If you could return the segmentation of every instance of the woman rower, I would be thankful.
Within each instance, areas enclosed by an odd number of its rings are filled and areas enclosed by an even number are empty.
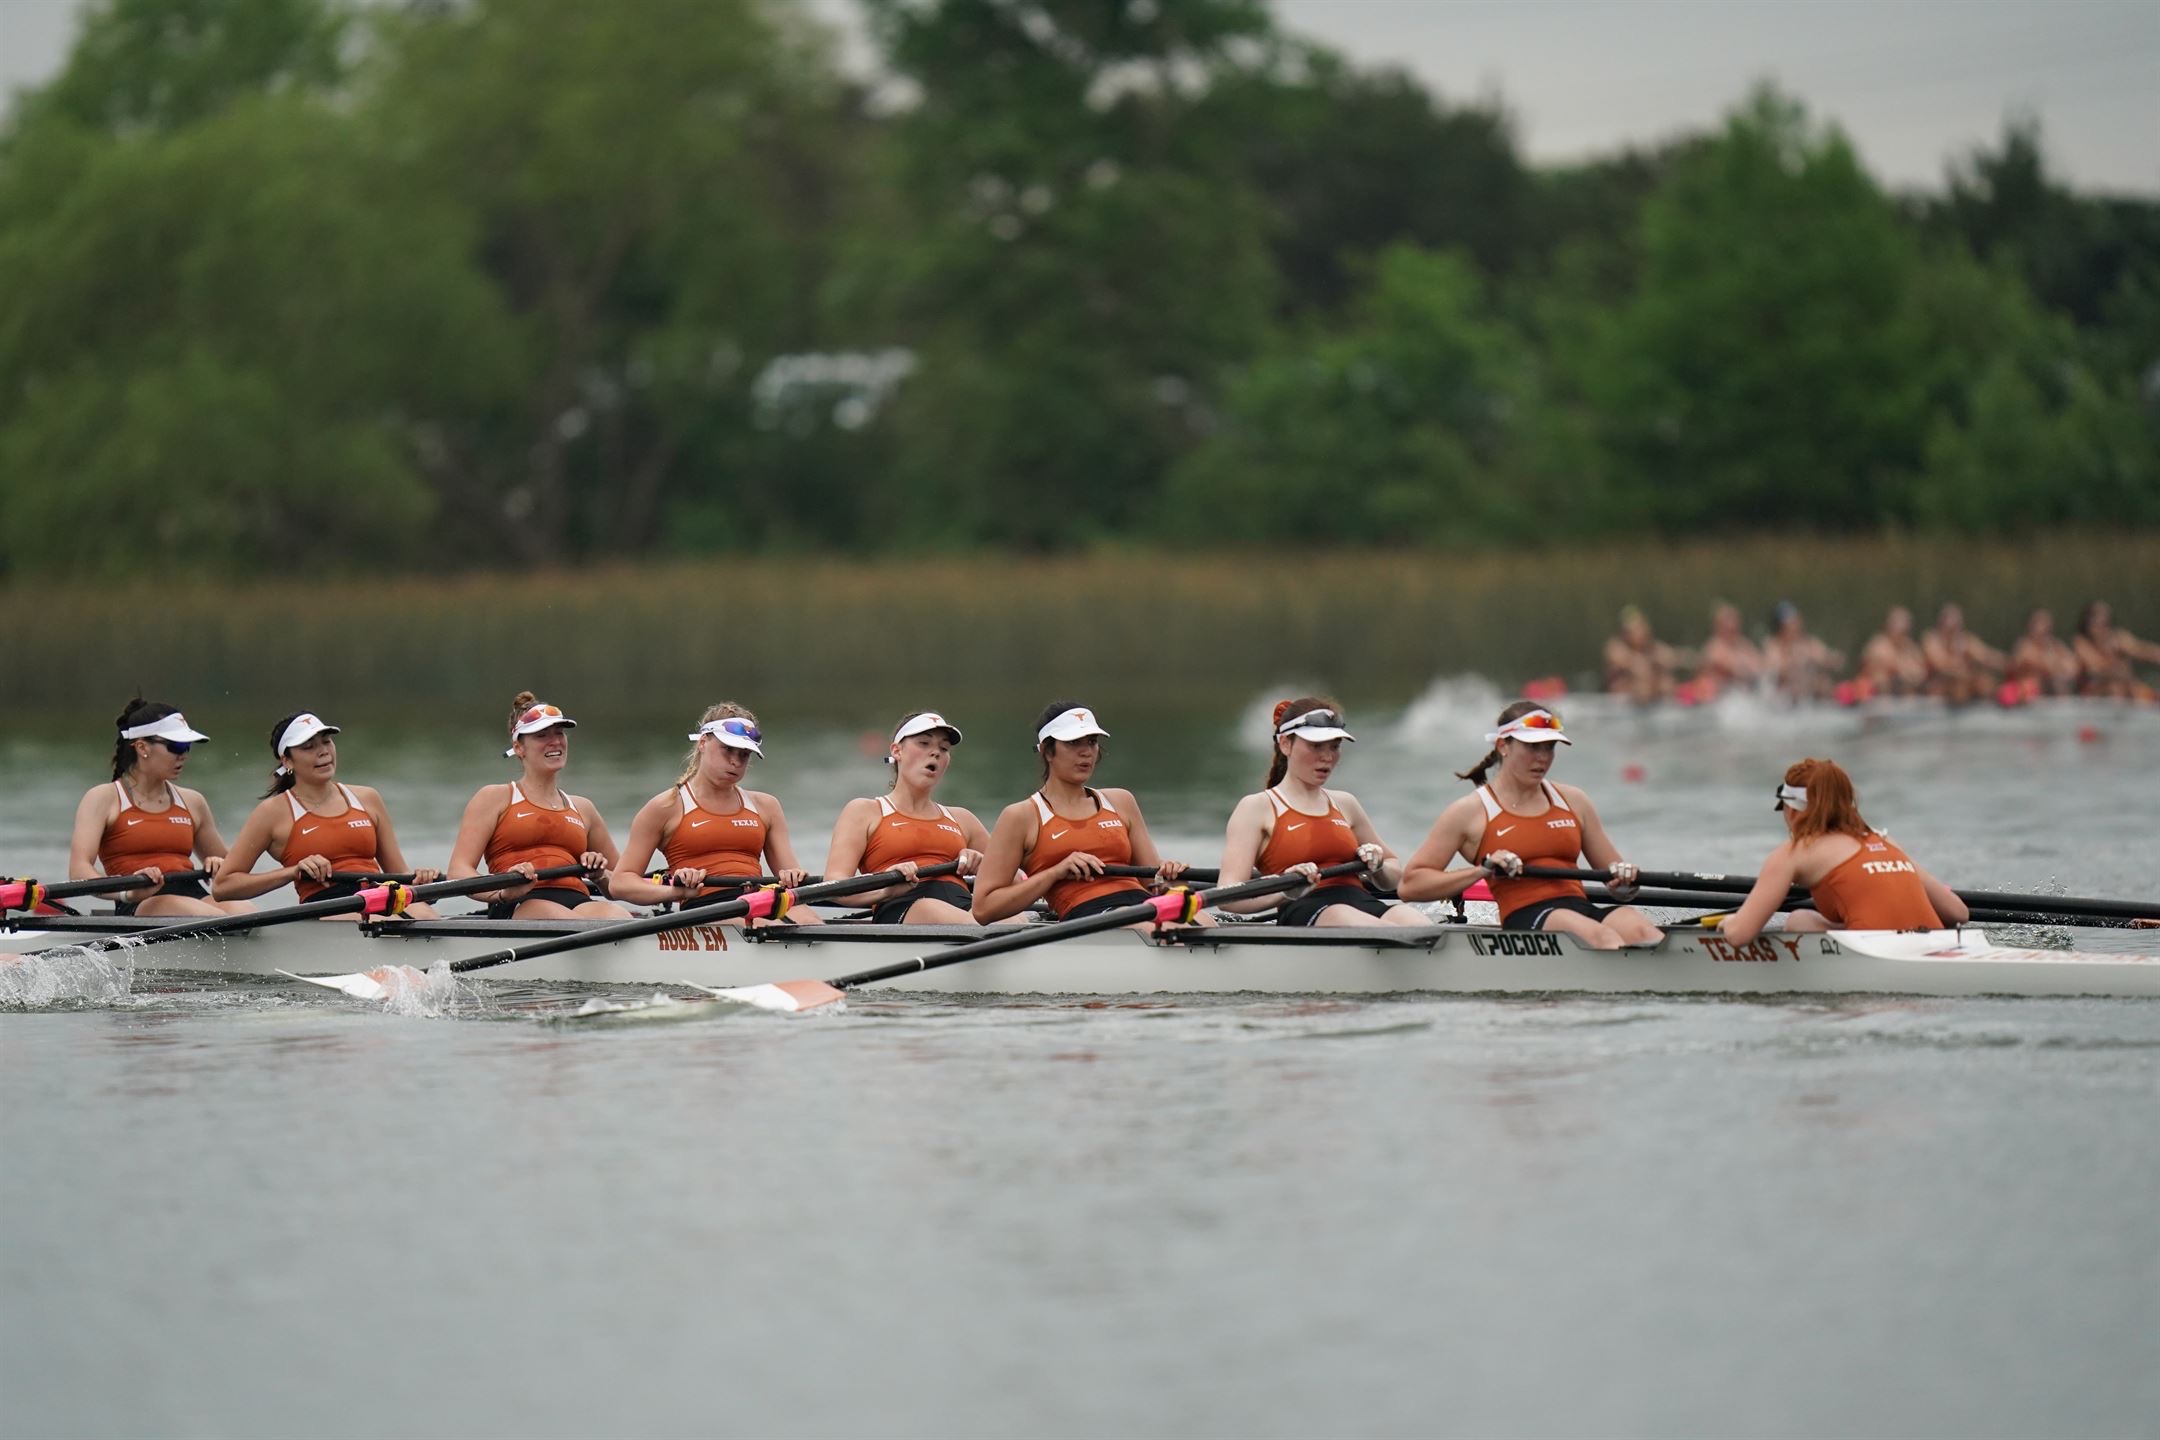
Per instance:
[[[408,867],[381,794],[371,787],[346,785],[338,780],[337,727],[306,711],[281,718],[270,731],[270,747],[276,760],[269,789],[243,825],[211,890],[219,900],[257,897],[290,882],[301,903],[349,897],[365,883],[358,876],[384,872],[406,874]],[[253,867],[263,853],[275,854],[281,868],[257,874]],[[431,906],[416,902],[403,913],[412,918],[437,918]],[[416,885],[441,879],[441,871],[423,868],[411,872]],[[358,919],[357,914],[330,918]]]
[[[1997,697],[2008,705],[2039,696],[2067,696],[2075,693],[2081,668],[2075,651],[2055,633],[2053,615],[2046,607],[2032,611],[2024,632],[2013,648],[2005,690]]]
[[[741,786],[753,758],[762,758],[762,732],[752,712],[736,703],[726,701],[708,708],[688,738],[694,743],[675,786],[652,797],[637,813],[611,883],[611,893],[634,903],[661,904],[696,898],[709,877],[752,881],[768,873],[785,889],[801,885],[807,877],[794,852],[785,814],[777,797]],[[820,918],[806,906],[788,913],[787,922],[816,925]],[[663,854],[668,869],[651,876],[641,873],[657,849]]]
[[[962,741],[961,731],[935,711],[917,711],[902,719],[892,734],[885,763],[892,768],[892,784],[886,796],[852,799],[839,814],[828,849],[824,875],[828,881],[896,869],[908,876],[904,883],[855,898],[873,907],[872,923],[973,924],[971,892],[962,877],[974,875],[990,842],[988,831],[971,811],[937,804],[933,793],[949,768],[952,750]],[[947,862],[959,865],[955,876],[917,881],[917,869]]]
[[[1623,902],[1636,890],[1636,867],[1621,858],[1585,792],[1576,787],[1556,784],[1547,778],[1559,744],[1571,744],[1557,715],[1533,701],[1515,701],[1500,712],[1497,729],[1486,736],[1491,751],[1474,767],[1458,774],[1477,789],[1446,807],[1405,869],[1398,891],[1406,902],[1456,898],[1491,871],[1490,887],[1505,929],[1562,932],[1600,950],[1656,941],[1662,933],[1644,914]],[[1611,875],[1607,888],[1623,904],[1608,908],[1591,903],[1579,881],[1524,877],[1526,865],[1575,868],[1580,858]],[[1467,868],[1447,868],[1457,854],[1473,863]]]
[[[512,703],[508,724],[510,744],[503,754],[521,763],[519,780],[481,787],[466,807],[449,862],[451,879],[516,870],[532,877],[538,869],[576,864],[595,875],[613,868],[617,853],[603,820],[588,798],[565,793],[559,786],[575,722],[554,705],[539,702],[531,692],[521,692]],[[629,910],[595,894],[583,877],[525,883],[475,897],[488,903],[491,919],[628,918]]]
[[[1072,920],[1141,902],[1151,891],[1139,879],[1105,874],[1108,865],[1135,865],[1151,870],[1158,881],[1174,881],[1187,866],[1159,857],[1137,802],[1129,790],[1089,787],[1108,734],[1087,706],[1062,700],[1049,706],[1038,719],[1036,747],[1042,770],[1040,789],[1027,799],[1005,807],[994,826],[978,875],[971,911],[977,921],[986,924],[1022,913],[1039,900],[1046,901],[1054,920]]]
[[[119,715],[111,782],[90,788],[80,801],[71,832],[69,878],[75,881],[134,873],[145,877],[145,886],[116,901],[118,913],[151,916],[196,916],[246,912],[255,907],[239,901],[214,901],[202,880],[167,880],[163,877],[199,868],[216,877],[227,850],[204,796],[177,784],[192,746],[209,738],[190,727],[178,708],[136,697]]]
[[[1218,885],[1238,885],[1255,874],[1302,873],[1315,880],[1319,869],[1356,860],[1368,866],[1365,875],[1327,879],[1294,898],[1268,897],[1226,904],[1225,909],[1252,912],[1274,908],[1276,922],[1287,927],[1426,926],[1429,919],[1411,906],[1382,900],[1366,889],[1366,878],[1385,891],[1401,878],[1402,862],[1383,844],[1360,802],[1349,792],[1324,788],[1340,760],[1343,744],[1356,739],[1346,728],[1340,705],[1317,696],[1280,701],[1273,711],[1274,739],[1270,765],[1263,791],[1242,798],[1229,819]]]
[[[2133,662],[2160,663],[2160,646],[2140,639],[2113,626],[2111,608],[2106,601],[2094,600],[2084,607],[2072,644],[2080,666],[2079,693],[2088,696],[2133,699],[2150,703],[2155,697],[2154,689],[2138,680],[2132,667]]]
[[[1745,902],[1717,928],[1719,936],[1742,945],[1757,939],[1796,883],[1810,891],[1812,907],[1786,914],[1784,928],[1801,933],[1836,929],[1877,930],[1930,930],[1964,923],[1970,916],[1966,904],[1860,816],[1851,777],[1833,761],[1809,758],[1789,766],[1777,790],[1775,808],[1783,817],[1790,838],[1771,852]]]

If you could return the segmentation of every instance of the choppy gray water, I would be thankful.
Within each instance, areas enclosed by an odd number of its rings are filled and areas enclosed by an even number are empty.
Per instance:
[[[2160,1434],[2159,1006],[2139,1002],[1518,1000],[854,1001],[845,1015],[583,1031],[544,1022],[584,996],[498,981],[457,1019],[404,1019],[320,993],[143,975],[117,1005],[0,1014],[0,1430],[10,1434],[1309,1433]],[[1777,837],[1767,798],[1777,768],[1802,753],[1834,753],[1857,771],[1870,814],[1937,870],[1966,885],[2148,895],[2160,853],[2148,830],[2160,763],[2156,718],[2108,720],[2096,741],[2006,715],[1861,727],[1766,714],[1651,720],[1578,708],[1567,766],[1639,862],[1688,869],[1750,866]],[[1134,784],[1168,847],[1208,862],[1227,803],[1255,780],[1250,715],[1146,744],[1148,717],[1118,718],[1114,781]],[[1373,716],[1342,778],[1407,849],[1475,753],[1486,697],[1439,692],[1400,717]],[[439,856],[470,787],[496,776],[484,750],[379,739],[343,716],[347,773],[386,790],[414,858]],[[99,745],[0,749],[3,868],[49,874]],[[876,779],[847,732],[778,743],[762,779],[785,799],[813,866],[837,803]],[[649,745],[580,732],[574,785],[620,817],[673,774],[670,726]],[[1023,717],[971,729],[952,783],[963,803],[1011,798],[1027,781]],[[256,768],[252,741],[190,770],[235,830]]]

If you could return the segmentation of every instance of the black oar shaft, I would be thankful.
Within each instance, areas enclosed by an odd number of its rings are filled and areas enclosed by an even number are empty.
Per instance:
[[[2034,913],[2112,917],[2127,919],[2160,918],[2160,901],[2134,901],[1977,890],[1958,889],[1951,892],[1971,907]],[[1754,877],[1684,872],[1641,871],[1637,882],[1645,886],[1745,895],[1754,888]],[[1528,865],[1523,873],[1526,877],[1605,882],[1610,879],[1608,871]],[[1796,887],[1793,894],[1804,896],[1806,892]]]
[[[1151,918],[1156,912],[1152,899],[1077,919],[1021,929],[1008,934],[959,945],[940,953],[895,963],[828,981],[833,988],[841,990],[1060,940],[1129,926]],[[1195,899],[1208,906],[1275,893],[1309,883],[1300,875],[1277,875],[1258,878],[1241,884],[1197,892]],[[1361,860],[1320,869],[1319,878],[1330,879],[1360,873],[1367,868]]]

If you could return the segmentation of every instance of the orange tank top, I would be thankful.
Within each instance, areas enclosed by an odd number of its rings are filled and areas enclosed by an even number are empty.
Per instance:
[[[485,860],[488,871],[497,874],[526,861],[541,869],[574,864],[589,847],[586,822],[573,804],[558,810],[544,807],[526,798],[517,782],[510,783],[510,798],[486,846]],[[545,881],[547,888],[573,889],[590,894],[589,888],[581,878],[569,877]]]
[[[376,825],[351,788],[338,784],[338,788],[348,808],[338,816],[322,816],[308,810],[291,790],[285,793],[292,811],[292,828],[279,858],[282,864],[290,866],[311,855],[322,855],[331,861],[334,874],[370,873],[378,870]],[[298,899],[304,903],[326,886],[302,877],[294,881]]]
[[[1495,850],[1510,850],[1527,864],[1575,868],[1582,851],[1581,833],[1577,818],[1562,798],[1550,781],[1542,782],[1550,808],[1532,817],[1505,809],[1489,786],[1481,785],[1476,791],[1488,820],[1474,858],[1481,862]],[[1487,881],[1503,919],[1521,908],[1555,899],[1587,896],[1583,887],[1578,881],[1528,878],[1511,879],[1496,873]]]
[[[1323,868],[1357,859],[1358,842],[1352,826],[1330,799],[1325,815],[1316,815],[1296,809],[1274,788],[1264,792],[1274,815],[1271,831],[1256,861],[1256,874],[1278,875],[1293,865],[1308,862]],[[1361,887],[1362,882],[1355,877],[1338,877],[1319,882],[1318,888]]]
[[[1021,870],[1029,875],[1054,866],[1076,852],[1086,851],[1108,864],[1131,864],[1131,837],[1124,821],[1098,792],[1091,789],[1086,792],[1098,807],[1094,816],[1077,821],[1057,815],[1039,791],[1032,797],[1040,819],[1036,843],[1022,860]],[[1061,915],[1088,901],[1129,890],[1138,898],[1146,889],[1137,879],[1103,876],[1080,880],[1065,880],[1054,884],[1045,899],[1053,915]]]
[[[687,783],[677,787],[681,813],[674,831],[664,839],[662,849],[670,869],[695,868],[712,875],[748,878],[762,875],[767,827],[746,793],[739,791],[742,802],[739,810],[722,815],[699,807]]]
[[[153,811],[135,805],[122,782],[113,781],[120,808],[104,831],[98,854],[99,866],[108,874],[134,873],[151,864],[166,875],[195,868],[191,858],[195,843],[195,821],[173,786],[167,785],[167,808]]]
[[[965,845],[965,831],[946,808],[939,805],[937,818],[914,817],[899,813],[887,797],[878,797],[880,816],[866,841],[861,866],[862,873],[876,873],[892,869],[897,864],[910,861],[924,867],[956,861]]]
[[[1940,928],[1942,922],[1929,901],[1916,864],[1885,836],[1876,831],[1860,841],[1860,848],[1817,881],[1811,890],[1812,905],[1837,928],[1861,930],[1915,930]]]

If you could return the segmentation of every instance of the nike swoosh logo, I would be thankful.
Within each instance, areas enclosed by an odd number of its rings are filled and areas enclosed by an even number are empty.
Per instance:
[[[300,833],[304,836],[314,833],[319,827],[307,827],[302,829]]]
[[[1304,821],[1299,823],[1290,825],[1286,827],[1285,833],[1293,832],[1298,829],[1303,828]]]
[[[709,822],[702,820],[690,822],[690,828],[698,828]]]
[[[144,822],[138,818],[132,818],[127,821],[128,826],[132,827]]]
[[[534,812],[515,812],[515,818],[531,818]]]
[[[1496,837],[1506,836],[1515,826],[1511,825],[1499,829],[1494,832]]]

